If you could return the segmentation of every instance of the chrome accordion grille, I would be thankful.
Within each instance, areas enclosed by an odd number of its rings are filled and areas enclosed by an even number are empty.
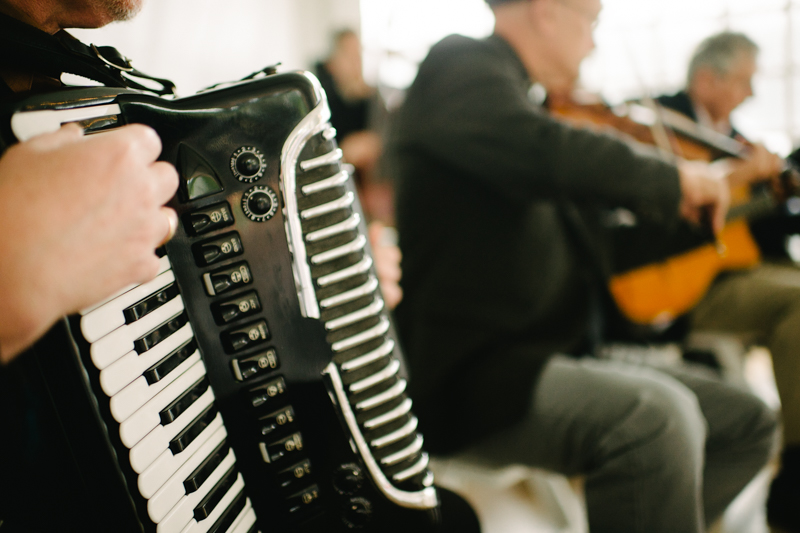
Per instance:
[[[429,509],[435,507],[438,502],[421,435],[417,433],[417,420],[411,411],[412,403],[405,392],[407,383],[401,374],[401,362],[396,352],[390,320],[386,313],[349,170],[342,163],[342,151],[335,146],[335,130],[330,126],[327,104],[323,96],[319,106],[298,126],[285,147],[282,158],[282,182],[287,231],[292,251],[298,295],[306,316],[321,319],[334,356],[325,371],[333,390],[331,395],[341,412],[357,449],[377,486],[392,501],[408,508]]]

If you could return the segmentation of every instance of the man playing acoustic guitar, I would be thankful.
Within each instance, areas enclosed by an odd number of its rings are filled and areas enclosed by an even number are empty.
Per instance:
[[[718,276],[703,297],[689,314],[692,330],[735,332],[746,342],[763,344],[771,352],[782,409],[784,448],[782,458],[782,468],[772,484],[767,507],[769,524],[793,532],[800,532],[800,514],[796,507],[800,499],[800,387],[797,380],[800,372],[800,268],[772,259],[761,260],[757,247],[748,268],[725,272]],[[730,113],[752,94],[752,78],[756,70],[758,47],[747,36],[737,33],[724,32],[707,38],[699,45],[690,61],[686,89],[672,96],[663,96],[658,99],[661,104],[684,114],[701,125],[738,140],[745,140],[731,124]],[[750,145],[751,149],[738,174],[738,185],[749,185],[774,178],[784,167],[783,161],[760,145]],[[731,244],[730,254],[738,253]]]

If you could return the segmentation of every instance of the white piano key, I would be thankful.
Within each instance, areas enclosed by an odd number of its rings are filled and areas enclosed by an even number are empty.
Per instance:
[[[248,498],[245,505],[240,514],[229,529],[227,533],[248,533],[255,523],[256,521],[256,515]]]
[[[223,423],[221,414],[218,413],[214,420],[210,423],[186,449],[176,455],[168,448],[143,472],[138,477],[137,483],[140,494],[146,498],[151,498],[177,470],[211,438],[218,438],[217,431],[221,432],[222,438],[228,435]]]
[[[159,523],[166,515],[186,494],[184,483],[186,479],[215,449],[225,439],[225,430],[217,432],[192,455],[147,502],[148,514],[154,523]],[[228,455],[235,456],[230,448]]]
[[[131,284],[116,292],[93,305],[79,312],[81,315],[85,315],[105,304],[138,287],[141,284]],[[165,255],[159,259],[159,266],[157,275],[159,275],[171,268],[171,266],[168,257]]]
[[[119,327],[115,330],[91,345],[90,351],[93,362],[98,369],[102,370],[128,352],[134,350],[134,341],[156,328],[164,324],[182,312],[184,308],[183,300],[180,295],[175,298],[157,310],[132,324]]]
[[[205,519],[197,522],[193,517],[188,526],[181,531],[187,533],[206,533],[214,524],[224,512],[229,507],[244,488],[244,482],[241,474],[239,473],[236,481],[227,492],[226,494],[219,502],[212,513]]]
[[[203,395],[199,398],[184,412],[174,421],[166,426],[158,425],[130,450],[129,458],[131,465],[135,472],[142,473],[164,450],[168,449],[170,441],[191,423],[204,410],[212,404],[214,400],[213,390],[209,387]]]
[[[175,280],[173,271],[169,270],[149,282],[140,285],[82,316],[80,323],[81,331],[85,339],[90,343],[95,342],[115,329],[125,324],[124,310],[132,305],[164,288]]]
[[[193,337],[193,332],[189,323],[188,323],[151,349],[140,355],[135,351],[131,351],[113,363],[103,369],[100,373],[100,386],[109,397],[113,396],[163,358]]]
[[[141,376],[120,391],[110,399],[110,410],[112,415],[117,422],[123,422],[144,405],[173,382],[201,359],[198,350],[159,382],[149,385],[145,377]]]
[[[157,528],[158,533],[178,531],[182,531],[190,522],[194,522],[194,510],[197,506],[223,477],[235,464],[235,460],[233,456],[228,456],[217,467],[201,487],[196,491],[181,499],[181,501],[174,507],[170,511],[158,525]],[[220,501],[214,509],[216,512],[222,505],[225,509],[227,505]],[[241,474],[238,474],[237,482],[241,479]],[[210,519],[214,513],[212,513],[204,522]],[[235,482],[231,489],[238,487]]]
[[[206,374],[205,368],[202,362],[198,362],[132,415],[120,424],[120,437],[124,445],[131,448],[135,445],[151,431],[161,424],[159,413]],[[175,424],[176,421],[169,425]]]

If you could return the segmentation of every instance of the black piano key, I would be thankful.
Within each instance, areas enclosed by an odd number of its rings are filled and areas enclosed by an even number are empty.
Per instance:
[[[174,438],[170,442],[169,447],[173,454],[176,455],[188,447],[195,438],[213,421],[217,414],[217,410],[216,406],[212,404],[183,430]]]
[[[244,508],[246,504],[246,497],[243,490],[234,500],[228,508],[223,513],[214,525],[209,528],[208,533],[227,532],[235,520]],[[250,531],[255,531],[257,525],[254,525]]]
[[[201,396],[208,390],[209,382],[207,377],[204,377],[199,380],[190,388],[177,398],[160,412],[161,425],[168,425],[174,421],[184,412]]]
[[[192,339],[162,359],[143,373],[149,386],[156,383],[165,377],[193,354],[197,349],[196,340]]]
[[[230,447],[225,439],[187,478],[184,483],[186,494],[190,494],[199,489],[199,488],[229,453]]]
[[[194,508],[194,518],[199,522],[209,516],[219,502],[236,481],[238,473],[234,464],[209,492],[201,502]]]
[[[142,337],[134,341],[134,347],[138,354],[141,354],[152,348],[164,340],[186,324],[188,323],[188,315],[184,312],[173,318],[161,326],[153,330]]]
[[[176,297],[179,293],[178,287],[174,282],[157,292],[143,299],[129,307],[123,310],[126,324],[130,324],[142,318],[148,314],[154,311]]]

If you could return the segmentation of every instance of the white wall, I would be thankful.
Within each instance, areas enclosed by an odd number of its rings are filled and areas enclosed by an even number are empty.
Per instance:
[[[280,61],[285,69],[309,68],[314,61],[326,53],[330,36],[334,31],[343,27],[359,28],[359,0],[146,0],[144,9],[134,20],[91,30],[71,30],[72,34],[86,43],[114,46],[133,61],[135,67],[154,76],[170,78],[177,83],[179,95],[187,95],[213,84],[237,79]]]

